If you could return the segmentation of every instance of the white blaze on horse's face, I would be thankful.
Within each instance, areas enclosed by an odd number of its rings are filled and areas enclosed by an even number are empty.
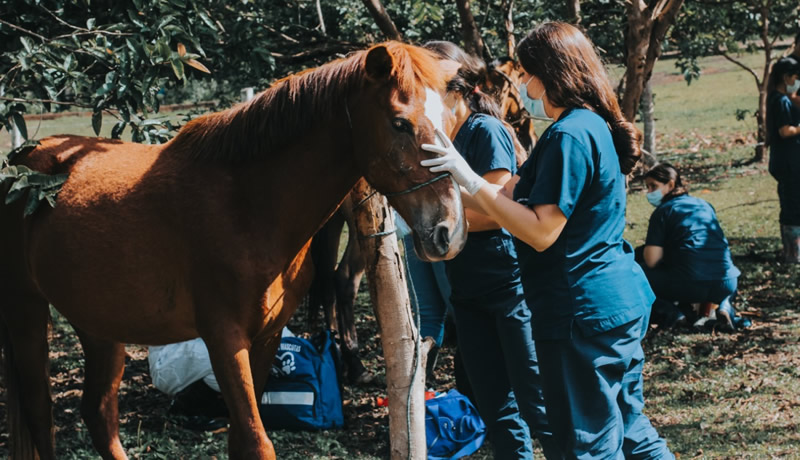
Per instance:
[[[439,93],[429,88],[426,88],[426,98],[424,106],[425,110],[425,115],[431,122],[435,128],[445,132],[444,125],[444,121],[446,114],[445,110],[446,110],[442,97]],[[434,136],[435,142],[441,145],[442,142],[439,140],[438,136]]]

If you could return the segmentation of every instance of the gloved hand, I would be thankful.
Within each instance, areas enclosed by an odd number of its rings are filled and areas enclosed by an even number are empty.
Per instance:
[[[424,144],[420,148],[443,155],[438,157],[420,161],[422,166],[429,167],[431,172],[449,172],[453,176],[457,183],[465,188],[470,195],[474,195],[487,181],[473,171],[465,160],[455,148],[447,135],[437,128],[435,133],[442,145]]]

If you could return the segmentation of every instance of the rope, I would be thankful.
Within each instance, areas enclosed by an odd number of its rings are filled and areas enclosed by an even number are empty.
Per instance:
[[[446,177],[449,177],[450,173],[444,173],[438,176],[437,176],[432,179],[422,183],[413,186],[407,189],[397,192],[384,193],[384,196],[388,198],[392,197],[399,196],[411,193],[424,187],[440,180]],[[377,190],[373,190],[373,192],[359,202],[353,209],[358,208],[371,198],[377,193]]]

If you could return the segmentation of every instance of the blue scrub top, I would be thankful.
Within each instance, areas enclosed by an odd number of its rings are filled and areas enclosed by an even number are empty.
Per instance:
[[[585,335],[592,335],[624,324],[648,314],[655,297],[642,270],[634,260],[633,249],[623,238],[626,197],[625,182],[608,125],[602,117],[587,109],[570,109],[545,131],[528,160],[520,169],[520,179],[514,190],[514,199],[530,207],[540,204],[556,204],[567,218],[567,222],[558,239],[546,250],[538,252],[520,240],[515,239],[527,303],[531,307],[534,339],[565,339],[571,337],[576,326]]]
[[[770,145],[769,171],[779,182],[788,181],[797,181],[800,176],[800,135],[789,138],[781,138],[778,132],[781,127],[789,125],[794,126],[800,125],[800,109],[793,104],[788,96],[777,91],[769,93],[767,104],[767,127]]]
[[[700,281],[721,280],[738,277],[740,272],[733,264],[728,244],[713,208],[707,201],[687,195],[681,195],[660,204],[651,215],[645,244],[659,246],[664,248],[663,264],[673,270],[685,275],[687,279]]]
[[[520,284],[520,272],[511,235],[504,229],[470,232],[463,250],[454,258],[445,262],[446,270],[452,289],[451,298],[454,302],[495,303],[503,300],[504,295],[513,296]],[[488,115],[473,113],[462,125],[453,141],[454,145],[470,166],[477,174],[483,175],[490,171],[500,169],[507,170],[513,175],[517,170],[513,140],[501,121]]]

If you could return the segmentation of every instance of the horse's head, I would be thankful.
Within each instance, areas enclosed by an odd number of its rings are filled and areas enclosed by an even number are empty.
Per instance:
[[[449,132],[455,119],[443,104],[442,95],[446,81],[454,74],[457,67],[439,60],[425,49],[390,41],[366,51],[363,58],[364,84],[361,90],[353,93],[348,100],[348,113],[353,134],[355,160],[366,179],[375,189],[387,196],[388,200],[414,231],[415,249],[420,258],[431,261],[453,258],[462,248],[466,240],[466,225],[458,186],[450,176],[439,177],[420,165],[420,161],[430,157],[431,153],[420,149],[421,144],[437,142],[433,129],[439,128]]]

